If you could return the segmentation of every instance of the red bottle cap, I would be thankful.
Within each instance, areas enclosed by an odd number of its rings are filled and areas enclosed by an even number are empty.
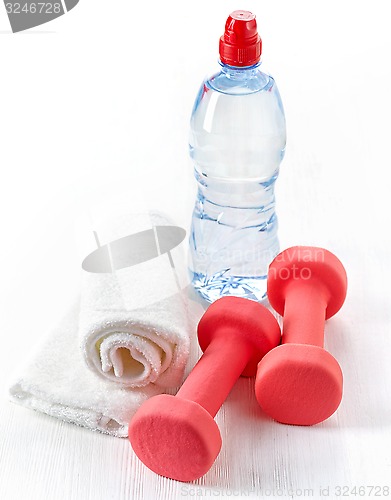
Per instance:
[[[221,61],[225,64],[241,67],[253,65],[259,62],[262,50],[262,42],[257,30],[257,25],[255,15],[248,11],[242,10],[238,10],[231,13],[226,22],[224,35],[220,38],[219,51]]]

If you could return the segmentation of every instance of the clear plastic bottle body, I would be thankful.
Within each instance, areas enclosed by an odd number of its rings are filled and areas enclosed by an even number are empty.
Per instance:
[[[221,63],[222,70],[204,81],[195,102],[192,114],[189,147],[194,166],[198,189],[192,220],[190,240],[190,260],[189,264],[193,285],[205,299],[211,302],[225,295],[234,295],[262,301],[266,295],[266,278],[268,265],[279,251],[275,207],[274,186],[285,150],[286,134],[284,110],[274,78],[260,71],[259,64],[249,67],[241,68],[228,66]]]

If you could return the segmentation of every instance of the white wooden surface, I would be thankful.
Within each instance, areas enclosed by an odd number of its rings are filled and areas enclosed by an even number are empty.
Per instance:
[[[233,1],[146,3],[137,9],[125,0],[111,2],[82,0],[72,12],[32,34],[10,35],[4,11],[0,12],[2,52],[1,107],[1,241],[0,486],[0,499],[167,499],[193,497],[233,497],[306,498],[336,497],[340,487],[354,488],[391,485],[391,311],[390,296],[391,268],[389,160],[391,70],[388,63],[391,46],[386,2],[329,2],[323,5],[308,1],[247,2],[244,7],[255,11],[264,41],[264,66],[277,78],[287,114],[288,146],[277,187],[281,248],[296,244],[324,245],[339,256],[348,271],[349,289],[346,305],[326,326],[326,346],[342,365],[345,380],[343,401],[337,413],[325,423],[309,428],[279,425],[262,414],[255,401],[252,380],[239,380],[217,417],[223,438],[223,450],[210,472],[196,483],[184,484],[156,476],[138,462],[127,441],[100,435],[8,403],[6,390],[10,374],[49,327],[56,322],[77,289],[82,245],[74,230],[89,188],[126,189],[130,207],[156,206],[172,214],[179,224],[188,225],[195,190],[186,148],[188,118],[197,86],[216,58],[217,40],[229,11],[242,6]],[[148,28],[154,36],[137,39]],[[369,498],[370,489],[360,490]],[[183,40],[177,45],[176,34]]]

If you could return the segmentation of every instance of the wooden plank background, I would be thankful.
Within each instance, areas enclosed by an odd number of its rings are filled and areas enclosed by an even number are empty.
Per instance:
[[[156,37],[163,17],[166,21],[166,37],[160,37],[161,52],[172,51],[171,67],[158,51],[153,63],[142,58],[156,48],[156,39],[145,38],[144,55],[132,51],[142,30],[135,20],[130,2],[118,0],[116,10],[97,0],[91,15],[91,4],[84,0],[71,12],[35,35],[11,36],[4,27],[3,67],[8,71],[1,84],[3,99],[0,123],[2,178],[0,208],[2,221],[1,250],[0,437],[0,498],[5,500],[34,499],[109,500],[229,496],[236,497],[304,498],[338,497],[338,487],[348,487],[347,496],[355,496],[353,488],[363,486],[369,499],[369,486],[379,486],[383,497],[391,485],[391,309],[390,299],[391,265],[389,156],[391,104],[390,99],[391,72],[388,63],[391,46],[385,3],[328,1],[327,7],[305,1],[247,2],[246,6],[256,12],[264,41],[264,59],[277,80],[284,101],[288,130],[288,145],[277,186],[277,202],[282,249],[298,243],[324,246],[337,254],[347,268],[349,283],[348,297],[342,310],[326,325],[326,347],[340,362],[344,375],[344,399],[336,414],[323,424],[307,428],[277,424],[262,413],[255,400],[253,379],[240,379],[216,417],[223,439],[223,449],[211,470],[197,482],[184,484],[154,475],[137,460],[127,440],[104,436],[11,404],[7,398],[8,379],[43,334],[57,321],[78,288],[80,257],[74,227],[82,208],[75,191],[89,183],[101,185],[121,182],[133,207],[141,200],[136,191],[146,192],[144,203],[170,213],[185,228],[189,222],[195,191],[186,148],[188,119],[196,89],[209,64],[216,60],[216,40],[235,2],[171,2],[172,15],[166,16],[167,5],[147,1],[143,8]],[[187,43],[174,44],[176,32]],[[136,82],[133,78],[135,67],[140,68]],[[31,83],[27,93],[26,73]]]

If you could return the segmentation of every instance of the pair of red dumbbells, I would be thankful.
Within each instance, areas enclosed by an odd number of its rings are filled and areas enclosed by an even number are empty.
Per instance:
[[[340,309],[346,297],[347,279],[345,270],[338,258],[325,249],[313,247],[292,247],[279,254],[270,265],[268,275],[268,298],[271,305],[283,318],[283,332],[282,337],[277,321],[270,311],[257,302],[237,297],[223,297],[209,307],[199,322],[198,329],[199,344],[204,353],[176,395],[160,395],[147,400],[133,418],[129,427],[129,439],[136,454],[145,465],[158,474],[182,481],[189,481],[199,478],[210,469],[221,448],[221,436],[214,418],[239,376],[256,376],[255,389],[257,400],[264,411],[278,422],[297,425],[311,425],[321,422],[333,414],[338,407],[342,397],[342,372],[335,358],[323,349],[324,323]]]

